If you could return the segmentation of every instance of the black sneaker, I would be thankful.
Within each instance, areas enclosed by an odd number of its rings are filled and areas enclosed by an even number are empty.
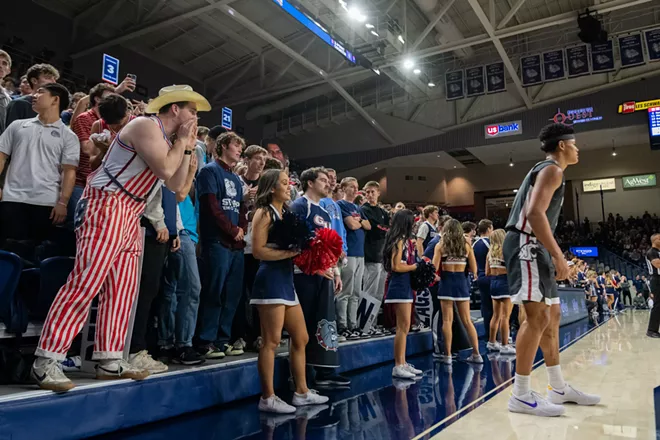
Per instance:
[[[646,335],[651,338],[660,338],[660,333],[649,330],[650,331],[647,331]]]
[[[336,374],[333,374],[328,376],[317,376],[315,380],[315,385],[318,385],[328,387],[347,387],[351,385],[351,381],[347,378]]]
[[[156,357],[156,359],[166,364],[168,364],[172,362],[173,358],[177,356],[176,349],[173,347],[167,348],[159,347],[158,354]]]
[[[196,348],[196,351],[207,359],[213,359],[211,360],[221,359],[225,357],[225,352],[211,343],[207,345],[203,345]]]
[[[347,336],[346,336],[348,340],[357,340],[361,338],[361,335],[359,331],[351,330],[347,330],[346,332]]]
[[[181,347],[176,350],[176,354],[172,358],[172,363],[190,366],[195,365],[199,365],[205,362],[205,358],[196,351],[191,347]]]

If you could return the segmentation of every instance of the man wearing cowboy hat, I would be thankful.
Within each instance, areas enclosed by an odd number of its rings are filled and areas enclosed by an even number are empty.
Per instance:
[[[122,358],[131,309],[137,293],[139,260],[142,249],[140,221],[147,200],[164,182],[171,191],[180,191],[185,184],[197,129],[197,112],[211,110],[209,102],[189,86],[167,86],[159,91],[159,96],[148,104],[147,112],[154,116],[137,118],[127,124],[117,136],[108,150],[101,166],[90,175],[85,189],[76,209],[74,220],[77,240],[77,253],[74,269],[53,302],[43,328],[31,375],[41,388],[60,392],[69,390],[75,386],[62,372],[58,362],[64,359],[73,339],[83,326],[93,299],[99,293],[99,298],[93,359],[98,360],[96,379],[112,379],[129,378],[139,380],[146,378],[150,372],[133,367]]]

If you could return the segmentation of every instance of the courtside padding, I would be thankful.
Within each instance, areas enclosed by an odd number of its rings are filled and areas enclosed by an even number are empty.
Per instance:
[[[111,382],[101,382],[79,387],[65,394],[41,393],[37,396],[6,401],[0,404],[0,440],[45,439],[51,440],[84,438],[156,421],[258,395],[261,391],[255,358],[238,363],[207,365],[193,369],[156,375],[142,382],[126,380]],[[393,360],[393,336],[344,344],[340,346],[342,372],[363,368]],[[432,337],[429,331],[408,335],[407,356],[432,351]],[[275,388],[280,389],[287,387],[288,371],[288,361],[284,356],[276,358],[275,371]],[[240,424],[240,416],[235,421]]]

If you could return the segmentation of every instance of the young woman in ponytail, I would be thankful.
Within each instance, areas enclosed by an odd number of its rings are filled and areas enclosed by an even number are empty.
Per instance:
[[[512,308],[511,296],[509,290],[507,278],[507,272],[503,255],[502,247],[506,232],[502,229],[498,229],[493,232],[490,237],[491,246],[486,261],[486,275],[491,277],[490,285],[490,289],[493,306],[493,316],[490,323],[489,336],[489,340],[487,347],[489,351],[498,351],[502,354],[509,355],[515,355],[515,348],[508,344],[509,336],[509,320]],[[497,334],[499,330],[502,343],[497,342]]]

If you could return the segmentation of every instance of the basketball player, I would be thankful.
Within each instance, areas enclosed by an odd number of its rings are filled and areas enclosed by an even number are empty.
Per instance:
[[[96,379],[145,379],[150,373],[134,367],[122,358],[131,308],[137,293],[139,256],[142,251],[140,221],[147,198],[165,182],[171,190],[178,191],[184,186],[195,141],[198,111],[209,111],[211,107],[207,100],[188,86],[179,85],[162,88],[158,97],[149,104],[146,112],[158,114],[150,117],[141,117],[129,122],[112,143],[100,167],[89,176],[87,185],[77,206],[74,219],[77,241],[77,254],[74,268],[53,302],[43,328],[31,375],[41,388],[58,392],[69,391],[75,385],[63,374],[58,362],[64,359],[72,341],[84,324],[92,300],[99,294],[98,316],[96,325],[94,359],[98,361]],[[176,139],[173,143],[169,140],[176,134]]]
[[[527,316],[518,333],[516,355],[516,372],[514,388],[508,404],[509,411],[547,417],[564,415],[563,403],[570,402],[582,405],[595,405],[600,401],[600,397],[579,392],[564,381],[559,363],[559,325],[561,316],[560,299],[558,295],[556,279],[563,280],[568,278],[569,268],[561,250],[553,236],[562,207],[564,194],[564,169],[578,162],[578,151],[573,128],[562,124],[550,124],[542,129],[540,134],[541,148],[547,155],[546,159],[533,167],[524,180],[516,196],[506,227],[507,233],[502,247],[507,269],[508,281],[514,303],[523,304]],[[549,379],[548,400],[530,389],[530,376],[534,359],[539,346],[543,352]]]

